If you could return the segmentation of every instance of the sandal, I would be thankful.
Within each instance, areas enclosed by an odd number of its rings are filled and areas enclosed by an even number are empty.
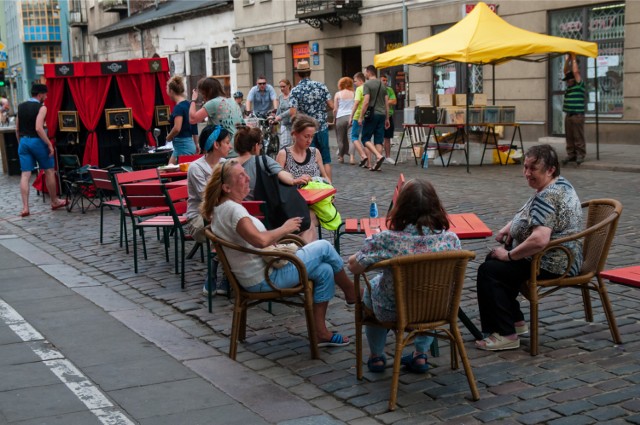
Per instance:
[[[318,347],[340,347],[348,345],[351,341],[343,337],[343,336],[337,333],[334,333],[329,341],[322,341],[318,343]]]
[[[367,360],[367,364],[368,370],[372,373],[383,373],[386,367],[386,357],[383,355],[379,356],[372,357]],[[378,363],[382,362],[381,366],[373,363]]]
[[[520,339],[511,340],[506,338],[502,336],[497,333],[494,333],[480,341],[476,341],[476,347],[479,349],[489,351],[498,351],[505,350],[516,349],[520,347]]]
[[[378,171],[380,168],[382,164],[385,160],[386,159],[383,155],[381,158],[376,161],[374,168],[373,166],[372,171]]]
[[[66,200],[64,200],[58,204],[54,206],[54,205],[51,206],[51,210],[56,210],[67,206],[68,205],[68,201]]]
[[[427,363],[427,355],[423,353],[414,356],[414,352],[407,355],[401,357],[401,364],[403,365],[412,372],[418,374],[422,374],[426,373],[429,367]],[[415,361],[420,359],[425,359],[425,364],[419,364]]]
[[[368,160],[369,159],[365,158],[361,160],[359,164],[359,167],[365,167],[365,166],[368,161]]]
[[[30,212],[28,211],[24,211],[22,212],[21,212],[20,216],[24,218],[25,217],[29,216],[30,214]]]

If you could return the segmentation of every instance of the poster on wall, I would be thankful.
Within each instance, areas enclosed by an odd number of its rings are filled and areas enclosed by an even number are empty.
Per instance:
[[[290,47],[292,48],[293,68],[294,72],[293,83],[294,86],[298,84],[301,79],[295,71],[299,60],[305,60],[309,61],[310,56],[310,52],[309,43],[307,42],[305,43],[294,44]]]

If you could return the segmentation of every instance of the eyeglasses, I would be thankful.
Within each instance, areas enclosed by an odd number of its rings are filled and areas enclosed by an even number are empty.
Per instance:
[[[258,85],[265,85],[268,83],[264,82],[258,82]]]

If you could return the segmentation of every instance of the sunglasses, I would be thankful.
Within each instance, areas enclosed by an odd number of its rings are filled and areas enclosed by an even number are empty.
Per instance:
[[[268,83],[264,82],[259,82],[258,85],[265,85]]]

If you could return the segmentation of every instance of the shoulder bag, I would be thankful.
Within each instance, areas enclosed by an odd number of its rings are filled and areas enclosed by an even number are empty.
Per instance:
[[[369,121],[373,118],[375,107],[376,102],[382,86],[382,82],[379,82],[379,86],[378,90],[376,94],[376,97],[373,102],[369,104],[367,109],[363,115],[364,121]]]

